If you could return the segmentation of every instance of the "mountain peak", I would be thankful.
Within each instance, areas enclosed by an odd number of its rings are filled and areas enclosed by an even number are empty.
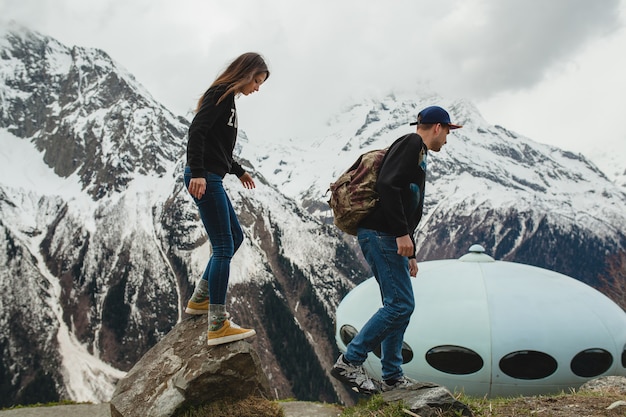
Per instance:
[[[0,94],[3,104],[3,111],[0,115],[0,125],[17,137],[33,141],[44,154],[44,160],[60,177],[67,177],[75,173],[80,177],[80,182],[93,198],[100,198],[125,188],[135,173],[163,175],[169,163],[180,158],[184,149],[180,141],[185,136],[186,126],[153,98],[133,77],[101,50],[78,47],[68,48],[53,39],[11,24],[0,39],[0,59],[5,70],[1,74]]]

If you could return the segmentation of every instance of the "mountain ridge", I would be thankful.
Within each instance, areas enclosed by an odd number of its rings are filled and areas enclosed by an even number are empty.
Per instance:
[[[107,400],[116,380],[180,319],[185,304],[210,255],[210,247],[192,201],[183,188],[182,171],[187,120],[176,119],[125,79],[105,54],[60,46],[47,50],[40,46],[56,42],[33,32],[9,37],[18,40],[17,45],[4,38],[0,55],[2,62],[0,97],[0,141],[11,146],[0,155],[12,163],[2,167],[0,218],[11,219],[10,224],[0,223],[0,250],[5,254],[0,272],[0,286],[6,290],[0,298],[0,381],[2,406],[24,403],[55,401],[60,398],[97,402]],[[341,297],[364,274],[360,263],[349,258],[349,251],[331,228],[318,229],[321,225],[248,166],[257,180],[255,191],[243,190],[237,180],[229,176],[224,181],[238,210],[246,238],[234,260],[231,277],[230,312],[238,321],[256,327],[258,336],[253,343],[262,355],[278,396],[333,400],[345,388],[334,385],[324,371],[337,349],[332,342],[332,312]],[[111,105],[85,114],[75,98],[65,112],[48,103],[56,103],[63,85],[72,85],[71,93],[91,91],[90,103]],[[70,61],[83,55],[95,56],[92,67],[69,64],[69,74],[49,77],[41,65],[43,50],[60,57],[43,57],[53,61]],[[67,126],[61,138],[54,129],[26,130],[15,122],[27,118],[45,121],[46,126]],[[72,170],[60,174],[58,160],[45,157],[53,151],[74,155]],[[29,306],[21,300],[35,300],[44,307],[39,317],[25,320]],[[27,188],[11,180],[12,168],[17,172],[29,165]],[[309,364],[305,370],[280,352],[293,350]],[[148,141],[164,150],[160,153],[136,153]],[[14,284],[24,273],[32,277],[23,290]],[[144,114],[156,115],[143,125],[131,122]],[[68,81],[72,75],[81,80],[80,88]],[[42,216],[41,211],[48,205],[54,208]],[[79,152],[66,144],[77,143]],[[87,141],[93,148],[83,153]],[[35,203],[22,205],[27,198]]]
[[[85,48],[70,48],[35,32],[11,29],[0,34],[0,273],[0,406],[65,399],[96,402],[106,401],[116,380],[183,317],[183,308],[210,255],[210,245],[182,181],[187,120],[172,115],[106,54]],[[623,192],[583,157],[535,142],[485,121],[470,101],[446,99],[430,92],[416,97],[395,95],[355,104],[330,122],[328,136],[273,144],[268,138],[250,138],[241,130],[235,152],[258,185],[254,191],[243,189],[237,179],[228,175],[224,182],[247,237],[233,261],[229,294],[231,314],[238,322],[256,328],[255,344],[278,397],[333,402],[351,395],[327,374],[337,354],[333,326],[334,310],[346,292],[370,275],[353,240],[332,226],[325,194],[328,184],[364,150],[385,145],[410,130],[406,127],[420,107],[435,101],[449,109],[454,119],[466,124],[437,155],[430,155],[425,217],[416,235],[419,260],[459,257],[474,243],[481,243],[494,257],[547,267],[593,283],[606,264],[606,255],[625,248],[626,199]]]
[[[9,30],[4,38],[2,54],[4,88],[0,99],[3,105],[2,124],[8,131],[19,137],[30,138],[43,153],[44,160],[58,176],[67,177],[75,173],[79,176],[81,184],[96,199],[124,189],[132,177],[132,170],[137,169],[140,174],[165,174],[167,162],[182,156],[179,140],[184,136],[185,124],[182,118],[177,118],[153,99],[145,89],[124,69],[101,50],[76,47],[68,48],[51,38],[21,28],[17,30]],[[153,130],[151,126],[159,126],[170,133],[164,136],[159,130]],[[113,136],[117,137],[115,143],[108,140]],[[118,135],[111,135],[109,131],[117,131]],[[29,80],[36,80],[36,84],[29,84]]]
[[[310,212],[327,222],[333,221],[326,201],[328,185],[363,152],[376,148],[384,148],[397,138],[411,131],[408,124],[422,107],[437,103],[450,110],[454,121],[465,126],[451,134],[441,153],[428,153],[428,178],[426,188],[425,214],[417,234],[418,256],[423,260],[458,257],[473,243],[481,243],[491,253],[504,260],[515,260],[553,269],[589,283],[597,283],[596,276],[603,271],[603,259],[591,271],[583,272],[555,248],[550,252],[559,262],[549,261],[539,246],[520,250],[526,254],[518,258],[515,241],[520,242],[539,233],[549,233],[545,227],[561,230],[568,241],[575,234],[600,235],[596,248],[607,244],[614,252],[623,247],[626,224],[624,217],[626,192],[583,156],[537,142],[499,126],[488,124],[474,106],[464,100],[451,100],[436,96],[412,98],[390,95],[381,100],[353,106],[342,116],[349,121],[331,134],[308,144],[298,141],[293,147],[286,143],[249,145],[243,149],[243,154],[266,176],[273,175],[283,192],[303,202]],[[499,210],[513,232],[500,227],[481,229],[482,216],[496,214]],[[473,235],[479,242],[462,239],[459,243],[449,237],[459,234]],[[302,180],[300,172],[311,172],[311,179]],[[438,236],[437,242],[431,243],[428,235]],[[533,256],[540,256],[542,260],[534,261]]]

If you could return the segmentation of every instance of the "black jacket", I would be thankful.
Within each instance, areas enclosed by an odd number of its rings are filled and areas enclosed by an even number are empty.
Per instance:
[[[426,174],[426,162],[427,148],[419,135],[412,133],[397,139],[390,147],[384,159],[377,179],[376,188],[379,195],[379,201],[371,213],[362,222],[358,226],[391,234],[397,237],[403,236],[408,234],[412,239],[423,213],[424,193]]]
[[[228,173],[236,174],[240,178],[245,172],[241,166],[233,160],[233,152],[237,136],[237,115],[236,111],[234,93],[230,93],[218,105],[217,102],[227,89],[226,85],[220,85],[211,88],[205,93],[201,107],[195,116],[189,128],[187,150],[187,164],[191,169],[192,177],[203,177],[206,170],[223,177]]]

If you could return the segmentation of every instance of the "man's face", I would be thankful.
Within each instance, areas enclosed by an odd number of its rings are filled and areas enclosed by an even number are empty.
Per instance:
[[[449,125],[445,124],[437,124],[434,128],[434,134],[433,139],[431,142],[431,146],[429,150],[436,152],[439,152],[443,146],[447,141],[447,136],[450,131]]]

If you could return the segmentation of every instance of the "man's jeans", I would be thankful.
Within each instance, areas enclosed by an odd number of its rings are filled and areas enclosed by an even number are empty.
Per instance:
[[[382,349],[382,376],[384,380],[392,380],[402,376],[402,345],[405,331],[415,307],[414,295],[408,265],[408,258],[397,254],[397,245],[395,236],[369,229],[359,228],[357,234],[360,246],[365,258],[370,266],[380,288],[383,306],[374,314],[349,344],[344,356],[350,362],[356,365],[360,365],[366,360],[368,352],[372,351],[380,344]]]
[[[230,272],[230,263],[233,256],[243,241],[243,233],[231,203],[223,187],[222,178],[218,175],[205,171],[207,186],[205,194],[199,199],[193,198],[198,208],[200,216],[212,246],[212,255],[201,279],[208,280],[210,304],[225,304]],[[191,169],[186,166],[184,176],[185,185],[187,189],[191,180]]]

